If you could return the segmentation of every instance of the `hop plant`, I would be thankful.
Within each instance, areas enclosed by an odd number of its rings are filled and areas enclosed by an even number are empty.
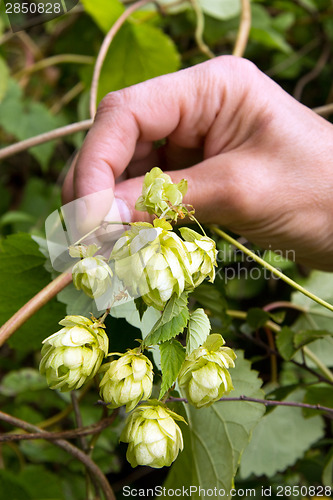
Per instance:
[[[120,356],[120,358],[103,366],[103,371],[106,370],[100,384],[100,394],[104,401],[108,403],[108,408],[117,408],[126,404],[126,411],[130,411],[138,404],[140,400],[149,398],[152,392],[153,376],[153,366],[149,359],[137,349],[133,349]]]
[[[101,324],[96,321],[91,320],[82,316],[67,316],[58,323],[64,327],[60,330],[44,340],[41,353],[42,357],[40,364],[40,373],[46,375],[47,383],[51,389],[58,389],[63,392],[78,389],[87,381],[94,377],[99,369],[103,359],[108,354],[108,338]]]
[[[215,278],[215,271],[214,266],[216,266],[216,256],[217,254],[215,242],[209,237],[201,235],[195,231],[186,227],[184,227],[179,230],[183,239],[185,240],[185,246],[190,254],[191,270],[194,286],[196,287],[207,277],[209,277],[209,281],[213,282]]]
[[[73,257],[81,257],[81,260],[74,265],[72,271],[73,284],[78,290],[82,290],[91,298],[97,298],[104,294],[111,285],[112,272],[104,256],[99,255],[93,256],[99,248],[95,244],[87,246],[81,245],[74,247],[70,247],[70,255]]]
[[[120,437],[120,441],[129,443],[126,456],[132,467],[139,465],[145,465],[156,468],[160,468],[164,466],[170,466],[173,461],[177,458],[179,451],[183,449],[183,440],[181,431],[175,420],[185,421],[182,417],[173,412],[160,402],[152,400],[146,404],[138,406],[129,417]]]
[[[185,360],[179,373],[178,380],[180,388],[185,392],[188,402],[198,408],[209,406],[231,390],[233,389],[232,381],[228,369],[235,366],[234,363],[236,356],[232,349],[223,346],[225,342],[223,338],[220,334],[210,334],[203,345],[192,352]]]
[[[193,283],[188,250],[180,237],[172,231],[172,226],[163,219],[154,219],[154,225],[147,223],[133,223],[130,230],[125,232],[115,245],[110,258],[115,260],[115,272],[125,285],[132,296],[142,296],[143,301],[149,306],[162,310],[167,302],[174,293],[179,296],[186,287],[193,287]]]
[[[136,203],[135,208],[140,211],[144,211],[159,216],[163,215],[168,220],[176,220],[180,213],[181,215],[183,197],[187,191],[187,182],[184,178],[177,184],[173,183],[169,175],[163,173],[161,169],[156,167],[145,175],[142,190],[142,194],[138,199]]]

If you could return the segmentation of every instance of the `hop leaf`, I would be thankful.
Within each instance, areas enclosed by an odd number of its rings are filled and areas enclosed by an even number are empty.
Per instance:
[[[129,351],[121,356],[118,360],[113,361],[105,365],[106,371],[100,384],[100,394],[104,401],[108,403],[108,408],[117,408],[126,404],[126,411],[130,411],[138,404],[140,400],[149,398],[152,392],[153,376],[153,366],[149,359],[144,355],[138,352],[138,348]]]
[[[164,466],[170,466],[173,461],[177,458],[179,451],[183,449],[183,440],[181,430],[174,420],[181,420],[185,422],[183,418],[170,410],[163,404],[152,399],[149,404],[141,405],[135,409],[128,419],[120,437],[120,441],[129,443],[126,456],[132,467],[139,465],[145,465],[156,468],[160,468]]]
[[[135,208],[140,211],[144,211],[159,216],[163,215],[167,220],[177,220],[177,217],[181,214],[183,197],[187,191],[187,182],[184,178],[177,184],[173,183],[169,175],[163,173],[161,169],[155,167],[145,175],[142,191],[142,195],[138,199],[136,203]]]
[[[58,389],[63,392],[78,389],[86,382],[95,376],[100,367],[103,359],[108,354],[108,338],[101,324],[91,320],[82,316],[66,316],[59,324],[65,327],[44,340],[41,353],[42,357],[39,368],[41,373],[46,375],[47,383],[51,389]]]
[[[154,225],[147,223],[133,223],[130,230],[125,232],[115,245],[110,258],[115,260],[115,271],[119,279],[123,282],[132,297],[142,296],[143,301],[149,306],[162,310],[167,302],[174,293],[179,297],[186,287],[193,287],[193,284],[187,248],[181,238],[172,231],[172,226],[163,219],[155,219]]]
[[[203,346],[193,351],[185,360],[179,374],[178,380],[180,388],[185,392],[188,402],[198,408],[209,406],[231,390],[233,389],[232,381],[228,369],[234,366],[235,353],[229,347],[222,347],[225,342],[221,335],[217,334],[210,334]]]

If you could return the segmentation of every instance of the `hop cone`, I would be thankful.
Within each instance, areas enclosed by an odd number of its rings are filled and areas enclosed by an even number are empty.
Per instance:
[[[116,242],[110,258],[115,260],[115,271],[119,279],[123,281],[130,294],[135,297],[141,296],[147,305],[162,310],[167,300],[174,294],[181,295],[185,288],[193,286],[192,276],[190,270],[190,263],[186,246],[179,236],[172,231],[172,226],[163,219],[155,219],[154,226],[148,223],[133,223],[131,229],[125,232],[123,236]]]
[[[198,408],[208,406],[219,399],[226,393],[233,389],[232,381],[229,373],[228,368],[234,367],[234,360],[236,356],[232,349],[223,346],[225,342],[221,335],[217,334],[210,334],[203,346],[193,351],[185,360],[178,377],[179,386],[185,392],[188,402]]]
[[[179,213],[176,206],[180,207],[183,197],[186,193],[187,189],[187,181],[184,179],[177,184],[173,183],[169,175],[163,173],[161,169],[155,167],[145,175],[142,191],[142,195],[138,199],[136,203],[135,208],[140,211],[145,211],[151,214],[155,214],[159,216],[163,215],[167,220],[177,220]]]
[[[195,287],[196,287],[207,277],[209,277],[209,281],[213,283],[215,276],[215,271],[214,266],[216,266],[216,256],[217,254],[215,242],[209,237],[201,235],[193,230],[185,227],[179,230],[185,242],[186,247],[190,255],[192,279]]]
[[[47,383],[51,389],[58,389],[63,392],[80,388],[85,382],[94,377],[99,369],[103,359],[108,354],[108,338],[104,330],[100,324],[82,316],[66,316],[59,324],[65,327],[43,341],[43,345],[41,353],[42,357],[40,364],[40,372],[46,375]]]
[[[105,261],[105,257],[98,255],[94,257],[93,255],[99,248],[95,245],[91,245],[87,247],[80,245],[76,247],[70,247],[70,255],[73,257],[81,257],[82,260],[78,261],[73,267],[72,271],[73,283],[78,290],[82,289],[90,298],[97,298],[104,294],[111,285],[112,272],[109,266]]]
[[[173,461],[177,458],[179,451],[183,449],[183,441],[181,431],[175,420],[181,420],[185,422],[183,418],[170,410],[161,403],[152,400],[147,404],[138,406],[129,417],[120,437],[120,441],[129,443],[126,457],[133,468],[139,465],[145,465],[156,468],[160,468],[164,466],[170,466]]]
[[[137,348],[129,351],[121,356],[118,360],[113,361],[105,365],[107,369],[100,384],[100,392],[101,396],[105,402],[109,403],[108,408],[116,408],[126,404],[126,411],[130,411],[138,404],[140,400],[149,398],[152,392],[153,374],[153,366],[149,359],[144,355],[140,353]]]

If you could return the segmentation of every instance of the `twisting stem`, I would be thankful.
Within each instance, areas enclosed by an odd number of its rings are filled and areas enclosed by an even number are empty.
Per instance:
[[[90,119],[64,126],[22,141],[4,148],[0,149],[0,160],[5,158],[19,153],[37,145],[47,142],[76,133],[77,132],[86,130],[90,128],[94,121]]]
[[[16,331],[30,318],[40,309],[63,289],[71,283],[72,279],[72,274],[69,272],[64,272],[55,279],[39,292],[15,313],[0,329],[0,347],[4,344],[12,334]]]
[[[87,469],[96,477],[103,492],[106,500],[117,500],[108,481],[98,466],[94,463],[92,459],[79,449],[67,441],[62,439],[58,439],[50,442],[63,449],[84,464]],[[27,422],[0,411],[0,420],[8,423],[13,426],[18,427],[28,432],[39,433],[42,440],[46,432],[42,430],[38,427]]]
[[[194,11],[196,15],[196,21],[195,37],[198,47],[202,53],[211,59],[215,57],[214,53],[210,49],[204,41],[203,39],[204,25],[204,15],[198,0],[190,0]]]
[[[250,0],[242,0],[242,8],[239,28],[233,53],[234,56],[242,57],[245,51],[247,44],[251,26],[251,11]]]
[[[331,115],[329,114],[333,114],[333,103],[331,103],[329,104],[314,108],[311,110],[313,111],[319,115],[325,117]]]
[[[67,92],[59,99],[55,102],[55,104],[51,107],[50,112],[51,114],[55,114],[59,113],[62,108],[66,105],[68,104],[84,90],[84,85],[82,82],[78,82],[76,85]]]
[[[111,43],[116,34],[127,19],[132,13],[139,9],[143,6],[151,2],[153,0],[140,0],[132,5],[126,9],[123,13],[117,20],[111,28],[105,37],[101,47],[95,64],[92,81],[91,87],[90,100],[90,115],[92,119],[96,113],[97,103],[97,99],[98,85],[101,72],[104,61]]]
[[[332,382],[333,382],[333,375],[332,373],[321,361],[306,345],[302,348],[304,354],[315,363],[315,364],[328,379]]]
[[[223,231],[215,226],[211,226],[211,230],[238,248],[253,259],[255,261],[272,272],[274,274],[291,286],[324,307],[333,312],[333,306],[327,302],[313,294],[300,285],[277,269],[265,261],[253,252]]]
[[[278,381],[277,357],[275,351],[274,353],[275,348],[275,344],[274,339],[272,332],[269,328],[265,327],[264,329],[266,333],[269,347],[271,351],[270,357],[271,363],[271,382],[273,383],[277,383]]]
[[[94,425],[77,428],[73,430],[54,432],[45,432],[43,435],[43,439],[51,440],[64,439],[75,439],[81,437],[99,434],[101,433],[101,431],[108,427],[114,422],[114,417],[112,413],[112,416],[105,418]],[[24,433],[19,433],[19,434],[10,432],[10,433],[0,435],[0,442],[20,441],[25,440],[32,440],[41,439],[40,432]]]
[[[271,303],[263,307],[263,310],[268,312],[275,309],[280,308],[287,308],[296,310],[305,313],[309,312],[303,307],[298,305],[291,302],[285,301],[277,301],[272,303]]]
[[[62,63],[90,64],[93,64],[94,60],[93,56],[87,56],[76,54],[61,54],[44,59],[24,68],[13,75],[13,77],[19,79],[22,77],[44,69],[50,66],[53,66]]]
[[[242,401],[251,402],[262,404],[266,406],[283,406],[303,408],[328,412],[328,413],[333,415],[333,408],[326,407],[321,405],[314,405],[305,403],[288,401],[282,401],[268,400],[253,398],[242,395],[238,397],[224,397],[218,400],[218,402],[238,402]],[[174,402],[181,402],[188,403],[187,398],[178,398],[169,396],[167,401]]]

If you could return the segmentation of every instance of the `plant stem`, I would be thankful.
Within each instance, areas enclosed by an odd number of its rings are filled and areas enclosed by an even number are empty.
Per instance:
[[[93,125],[93,120],[89,119],[90,120],[85,120],[58,128],[50,131],[27,139],[11,145],[4,148],[0,149],[0,160],[19,153],[37,145],[47,142],[82,131],[89,129]]]
[[[103,473],[98,466],[94,463],[92,459],[79,449],[70,443],[62,439],[57,439],[50,442],[66,451],[79,461],[83,463],[88,470],[96,477],[103,492],[106,500],[117,500],[108,481]],[[47,433],[38,427],[27,422],[0,411],[0,420],[8,423],[13,426],[18,427],[27,431],[40,434],[41,439],[44,439],[44,435]]]
[[[25,67],[13,75],[13,77],[19,79],[25,76],[30,74],[44,69],[50,66],[53,66],[62,63],[90,64],[94,64],[93,63],[95,59],[91,56],[87,56],[76,54],[59,54],[61,55],[52,56],[48,58],[41,60],[30,66]]]
[[[245,51],[247,44],[249,36],[251,25],[251,11],[250,0],[242,0],[242,7],[240,23],[237,35],[235,46],[233,52],[234,56],[242,57]]]
[[[218,400],[218,402],[238,402],[242,401],[251,402],[262,404],[266,406],[283,406],[292,407],[305,408],[314,410],[323,411],[333,415],[333,408],[326,407],[318,404],[314,405],[305,403],[288,401],[282,401],[268,400],[253,398],[242,395],[238,397],[224,397]],[[169,397],[167,401],[174,402],[181,402],[188,403],[187,399],[183,398]]]
[[[317,367],[325,376],[329,381],[333,383],[333,374],[309,348],[303,346],[303,351],[305,355],[315,363]],[[231,310],[226,310],[226,314],[234,318],[247,320],[247,314],[245,311]],[[281,327],[272,321],[268,320],[264,325],[264,327],[278,334],[281,330]],[[272,354],[276,353],[275,352],[271,345],[269,347]],[[263,308],[264,311],[268,309]]]
[[[196,22],[195,37],[197,45],[200,51],[209,58],[212,59],[216,56],[214,54],[210,49],[204,41],[203,39],[204,25],[205,20],[204,19],[204,15],[198,0],[190,0],[191,4],[196,16]]]
[[[332,373],[322,362],[307,346],[305,346],[302,348],[305,355],[315,363],[315,364],[326,377],[332,382],[333,382],[333,375]]]
[[[240,243],[236,240],[220,229],[214,226],[211,226],[211,230],[238,248],[253,259],[255,261],[272,272],[274,274],[291,286],[324,307],[333,312],[333,306],[327,302],[313,294],[277,269],[272,266],[260,257]]]
[[[77,428],[73,430],[54,432],[45,432],[43,435],[43,439],[51,440],[64,439],[74,439],[87,436],[99,435],[101,431],[108,427],[113,423],[114,420],[113,413],[112,416],[106,418],[93,425]],[[34,440],[41,439],[40,432],[24,433],[15,433],[9,432],[9,433],[0,435],[0,442],[6,442],[28,440]]]
[[[243,311],[235,310],[226,310],[226,314],[234,318],[238,319],[242,319],[246,320],[247,318],[247,312]],[[277,325],[277,324],[270,320],[268,320],[265,324],[264,326],[277,333],[282,329]]]
[[[90,98],[90,115],[92,119],[96,115],[97,101],[98,85],[101,72],[105,58],[107,54],[109,48],[116,34],[127,19],[131,14],[145,5],[152,2],[152,0],[140,0],[132,5],[126,9],[113,25],[105,37],[101,47],[95,64],[92,81],[91,87]]]
[[[70,272],[64,272],[55,279],[39,292],[15,313],[0,329],[0,346],[2,346],[14,332],[18,329],[41,308],[54,297],[64,288],[70,284],[72,280],[72,276]]]

